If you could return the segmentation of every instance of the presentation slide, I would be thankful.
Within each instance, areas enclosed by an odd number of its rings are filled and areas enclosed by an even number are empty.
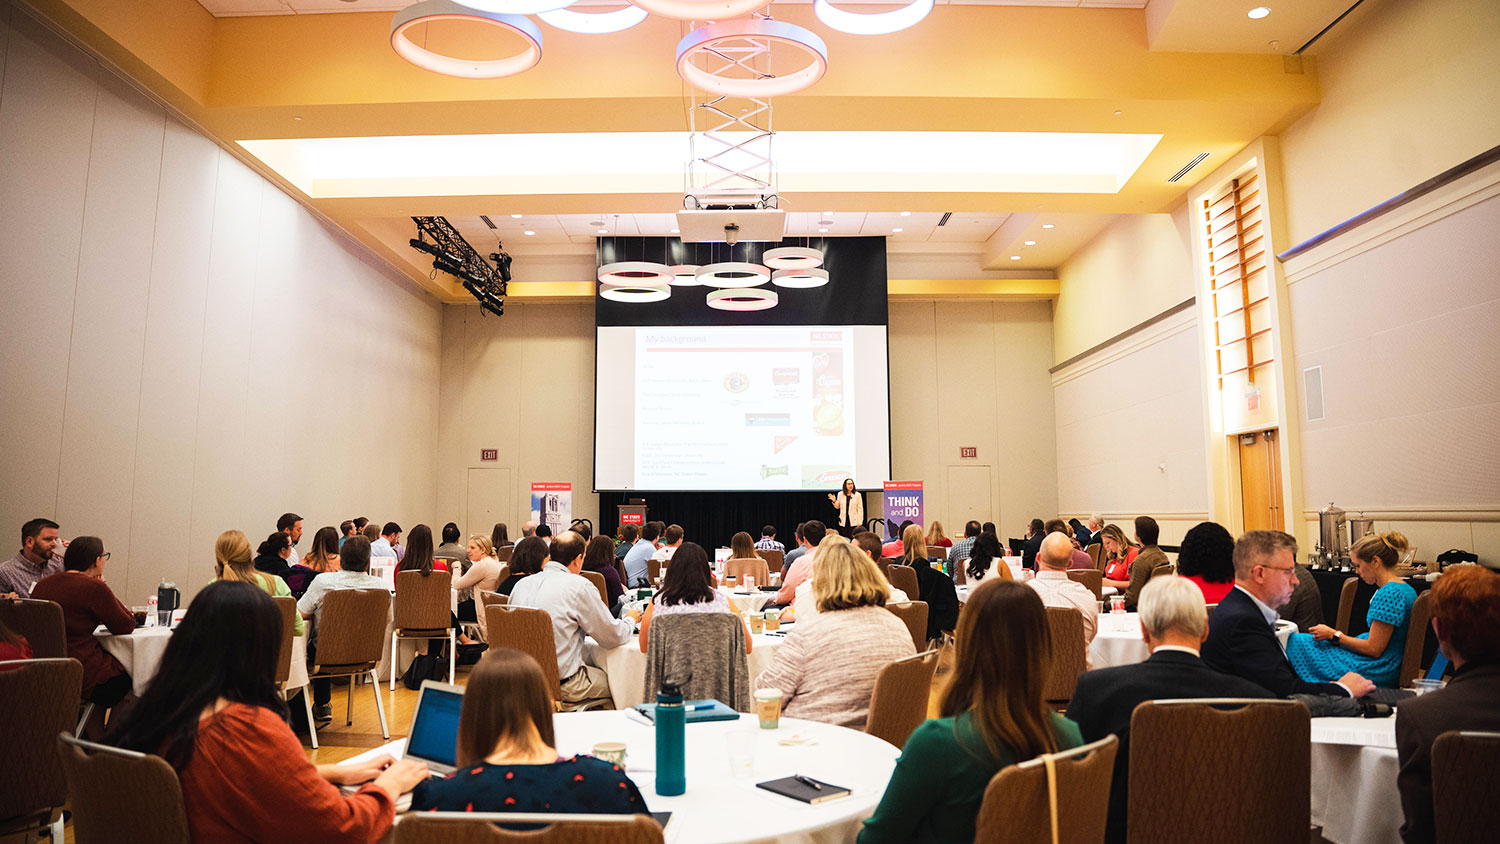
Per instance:
[[[889,477],[889,428],[886,326],[802,326],[599,327],[597,333],[595,481],[598,489],[682,491],[689,490],[834,490],[849,476],[863,489],[876,488]]]

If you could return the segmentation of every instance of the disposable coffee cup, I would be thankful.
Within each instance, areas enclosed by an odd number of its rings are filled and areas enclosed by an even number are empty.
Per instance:
[[[766,631],[778,631],[780,628],[780,610],[766,610],[764,617],[764,626]]]
[[[759,613],[751,613],[748,617],[748,621],[750,632],[754,634],[762,632],[764,628],[765,620],[763,615]]]
[[[618,766],[624,770],[626,763],[626,745],[621,742],[599,742],[594,745],[592,755],[601,760]]]
[[[778,729],[783,694],[780,689],[770,688],[756,690],[754,695],[756,710],[761,729]]]

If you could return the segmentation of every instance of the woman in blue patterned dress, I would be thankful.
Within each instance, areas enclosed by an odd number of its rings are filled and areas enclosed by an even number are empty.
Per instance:
[[[1355,543],[1351,550],[1359,578],[1378,587],[1371,599],[1366,619],[1370,631],[1357,637],[1349,636],[1326,625],[1314,625],[1308,633],[1294,633],[1289,640],[1285,651],[1298,676],[1309,682],[1332,682],[1348,672],[1356,672],[1381,687],[1395,687],[1400,671],[1412,606],[1416,598],[1416,591],[1397,575],[1396,566],[1406,554],[1408,543],[1402,533],[1390,532],[1378,535],[1369,535]]]

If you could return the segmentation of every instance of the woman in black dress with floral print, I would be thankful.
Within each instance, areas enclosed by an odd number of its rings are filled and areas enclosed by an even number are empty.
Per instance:
[[[442,811],[611,814],[643,814],[649,811],[638,789],[619,766],[589,756],[559,757],[555,749],[552,700],[540,667],[532,657],[510,647],[487,651],[472,671],[464,697],[457,737],[457,771],[445,778],[423,781],[412,793],[412,809]]]

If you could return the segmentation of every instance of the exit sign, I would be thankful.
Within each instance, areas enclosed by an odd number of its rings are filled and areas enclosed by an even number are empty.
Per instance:
[[[498,461],[498,449],[481,449],[481,461]]]
[[[977,458],[977,447],[970,446],[960,447],[960,455],[961,459],[973,459]]]

